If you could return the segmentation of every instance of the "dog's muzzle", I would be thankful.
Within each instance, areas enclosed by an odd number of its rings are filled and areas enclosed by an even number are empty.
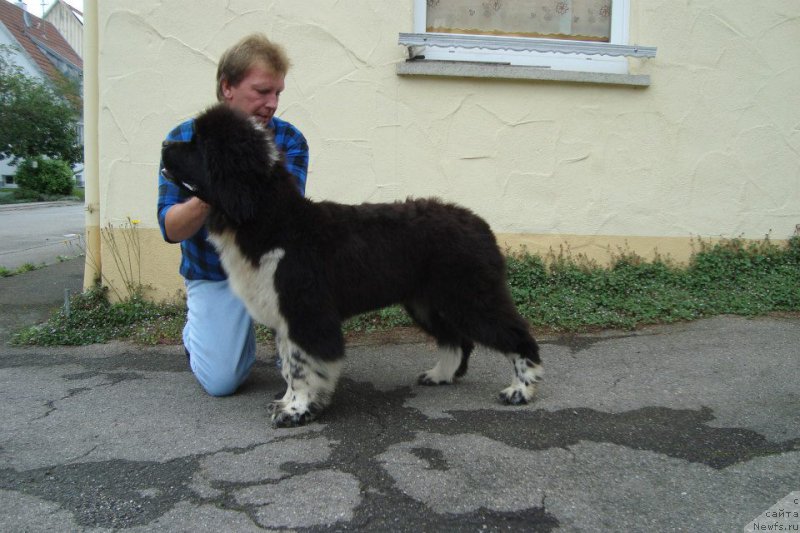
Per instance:
[[[188,191],[192,193],[196,191],[196,187],[194,185],[181,181],[176,180],[166,167],[162,166],[160,169],[160,174],[167,180],[177,184],[181,187]]]

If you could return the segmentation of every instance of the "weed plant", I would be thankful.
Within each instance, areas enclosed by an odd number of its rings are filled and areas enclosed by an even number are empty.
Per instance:
[[[36,265],[28,262],[12,270],[0,265],[0,277],[8,277],[19,274],[23,274],[31,271],[36,270],[45,266],[44,264]]]
[[[128,217],[126,223],[119,228],[115,228],[112,224],[101,230],[102,239],[107,247],[116,267],[125,290],[125,294],[115,288],[113,284],[109,284],[119,300],[133,300],[139,298],[142,287],[141,278],[141,244],[140,235],[137,229],[139,222]]]
[[[800,312],[800,236],[796,236],[782,246],[766,240],[757,243],[735,239],[714,244],[699,242],[689,265],[677,266],[662,257],[647,261],[632,253],[619,252],[609,267],[602,267],[582,257],[562,251],[544,258],[527,253],[509,255],[507,259],[508,280],[514,302],[533,327],[558,332],[580,332],[604,328],[631,329],[650,324],[684,321],[722,314],[754,316],[778,312]],[[15,337],[16,344],[59,345],[87,344],[123,338],[142,343],[178,343],[185,316],[184,305],[155,304],[143,300],[138,292],[126,300],[110,304],[105,290],[96,289],[73,297],[70,316],[66,317],[62,311],[55,313],[47,323],[24,330]],[[397,306],[355,317],[345,323],[346,332],[371,332],[413,324],[402,308]],[[270,337],[264,328],[259,328],[259,339]]]
[[[82,345],[107,342],[116,339],[128,339],[141,344],[178,343],[185,318],[185,306],[178,304],[159,304],[147,301],[138,293],[124,301],[111,304],[106,289],[97,287],[82,293],[71,296],[69,316],[63,309],[56,310],[46,323],[22,330],[13,337],[12,343],[20,345]]]

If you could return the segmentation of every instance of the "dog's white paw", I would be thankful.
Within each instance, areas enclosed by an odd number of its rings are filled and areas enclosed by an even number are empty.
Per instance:
[[[269,408],[274,426],[283,428],[290,427],[296,427],[304,425],[315,419],[323,410],[322,406],[313,403],[308,405],[300,405],[296,402],[289,403],[284,401],[276,401],[271,403]]]
[[[526,404],[533,400],[537,387],[537,382],[541,381],[543,376],[543,369],[542,365],[534,363],[526,359],[519,359],[514,362],[516,374],[510,386],[500,392],[499,398],[502,403],[509,405],[521,405]]]
[[[435,371],[437,369],[432,369],[419,375],[418,381],[419,385],[432,386],[451,384],[454,382],[453,376],[447,376]]]
[[[440,357],[435,366],[431,369],[421,374],[418,378],[418,383],[422,385],[431,386],[448,384],[452,384],[455,379],[455,375],[461,363],[462,357],[460,349],[439,348]]]
[[[516,382],[499,393],[499,398],[502,403],[508,405],[523,405],[528,403],[533,400],[536,390],[536,385],[534,384],[526,385],[520,382]]]

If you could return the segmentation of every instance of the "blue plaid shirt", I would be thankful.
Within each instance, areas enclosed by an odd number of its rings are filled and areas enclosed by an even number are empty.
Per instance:
[[[228,278],[221,265],[219,256],[213,246],[207,239],[207,231],[205,226],[192,237],[181,242],[182,257],[179,272],[185,279],[218,281]],[[273,117],[267,126],[274,131],[276,145],[283,151],[287,169],[295,176],[301,195],[305,192],[309,154],[307,142],[301,132],[289,122]],[[159,172],[158,204],[157,211],[159,225],[165,241],[172,242],[167,237],[165,229],[165,217],[168,210],[174,205],[186,201],[191,195],[183,191],[175,184],[165,179]],[[194,119],[190,119],[176,127],[165,138],[173,141],[188,141],[192,139]]]

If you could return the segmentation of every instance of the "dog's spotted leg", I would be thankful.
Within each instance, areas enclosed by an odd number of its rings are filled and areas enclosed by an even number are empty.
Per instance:
[[[499,396],[501,403],[515,405],[526,404],[533,399],[536,391],[536,383],[542,380],[543,374],[543,366],[517,354],[509,354],[508,357],[514,366],[515,374],[511,385],[502,391]]]
[[[287,390],[281,399],[272,403],[270,409],[274,425],[278,427],[291,427],[303,425],[315,419],[330,402],[341,371],[341,361],[321,361],[311,356],[290,341],[282,340],[279,347],[281,359],[281,372],[287,384]]]
[[[435,366],[431,369],[421,374],[418,379],[419,384],[429,386],[447,384],[451,384],[456,377],[460,377],[466,373],[466,361],[471,351],[471,345],[465,345],[465,348],[458,348],[439,346],[440,357]]]

